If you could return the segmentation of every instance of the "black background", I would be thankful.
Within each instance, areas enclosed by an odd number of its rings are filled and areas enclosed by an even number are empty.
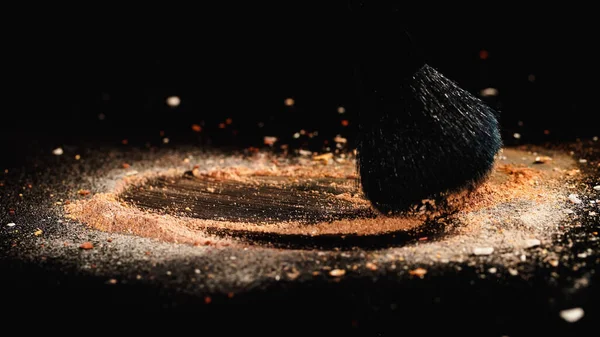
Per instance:
[[[263,136],[277,136],[286,141],[298,130],[320,131],[311,144],[318,148],[324,141],[339,133],[353,140],[356,124],[356,96],[351,62],[354,51],[362,49],[353,37],[353,30],[367,22],[346,17],[349,11],[347,4],[267,4],[222,2],[218,5],[202,2],[187,10],[173,4],[147,5],[124,9],[124,5],[98,4],[89,8],[70,6],[46,8],[38,4],[19,10],[6,8],[2,41],[2,98],[0,120],[0,168],[19,168],[40,154],[49,155],[55,147],[176,147],[181,144],[206,144],[210,138],[215,146],[262,146]],[[585,15],[596,13],[590,9],[561,7],[551,13],[545,4],[526,13],[522,7],[499,8],[499,4],[471,6],[460,15],[433,6],[416,11],[399,4],[381,14],[398,13],[398,19],[419,41],[430,64],[474,94],[487,87],[498,88],[499,96],[489,103],[500,110],[500,119],[506,141],[513,141],[512,133],[522,133],[521,142],[572,141],[579,137],[599,136],[594,98],[596,87],[595,26]],[[44,277],[49,285],[52,277],[47,274],[25,271],[5,273],[20,283],[24,280],[37,281]],[[528,308],[514,298],[517,321],[529,319]],[[31,291],[30,297],[47,296],[43,304],[60,302],[62,295]],[[523,286],[524,304],[538,295],[545,304],[545,292],[536,293]],[[164,103],[169,95],[178,95],[182,102],[175,110]],[[431,297],[432,285],[412,294],[419,304],[419,296]],[[514,299],[501,291],[487,297],[493,307],[492,299]],[[76,298],[81,279],[75,278],[70,289]],[[203,122],[203,131],[199,134],[191,131],[191,124]],[[285,107],[284,100],[290,96],[296,100],[294,108]],[[231,117],[234,123],[223,130],[217,126]],[[479,312],[476,298],[472,298],[471,312]],[[479,57],[481,49],[490,52],[486,61]],[[347,107],[345,116],[335,112],[340,105]],[[342,118],[351,121],[347,129],[340,125]],[[473,293],[469,286],[455,296]],[[171,140],[164,145],[160,130]],[[535,74],[535,83],[528,80],[529,74]],[[512,314],[515,309],[511,307],[502,313]],[[484,310],[479,315],[495,317]],[[384,298],[390,288],[382,288]],[[100,299],[106,294],[101,292],[95,298]]]
[[[0,125],[2,160],[8,168],[41,152],[60,146],[121,146],[122,139],[128,139],[129,146],[163,146],[160,130],[170,139],[169,147],[185,143],[206,144],[209,138],[213,145],[262,146],[263,136],[278,136],[283,144],[291,141],[292,134],[302,129],[319,132],[319,136],[310,140],[316,150],[338,133],[352,141],[356,131],[356,95],[352,64],[353,56],[362,49],[353,33],[377,19],[397,22],[417,39],[429,64],[474,94],[487,87],[498,88],[499,96],[488,102],[499,110],[504,137],[511,142],[514,131],[522,134],[521,143],[596,136],[595,109],[590,103],[595,87],[591,31],[585,19],[562,13],[561,24],[555,16],[538,12],[503,15],[488,9],[465,11],[466,15],[454,16],[447,13],[412,12],[398,4],[390,5],[376,15],[361,19],[348,15],[360,5],[268,5],[223,3],[218,6],[204,5],[188,10],[171,6],[154,7],[160,13],[128,12],[109,5],[73,14],[65,8],[61,15],[38,13],[27,17],[27,21],[10,27],[5,37],[4,106]],[[179,95],[182,104],[174,109],[165,104],[169,95]],[[283,105],[287,97],[294,97],[296,104],[292,109]],[[199,135],[191,130],[191,125],[203,123],[203,130]],[[234,122],[224,130],[217,126],[231,117]],[[393,43],[396,32],[388,32],[385,38]],[[489,57],[484,60],[480,58],[480,50],[487,50]],[[337,106],[345,106],[345,116],[337,113]],[[340,125],[342,118],[351,123],[345,128]],[[528,80],[529,74],[535,75],[535,83]]]

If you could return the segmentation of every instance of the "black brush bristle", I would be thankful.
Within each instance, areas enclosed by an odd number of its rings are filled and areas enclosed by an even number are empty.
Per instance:
[[[404,31],[397,31],[397,39],[385,40],[376,35],[363,37],[370,49],[370,54],[362,58],[360,63],[361,105],[357,150],[358,154],[358,167],[363,192],[376,209],[384,213],[402,212],[425,199],[436,199],[448,192],[453,192],[474,186],[487,177],[493,166],[495,157],[502,144],[496,112],[479,99],[463,89],[421,60],[405,42],[407,36]]]

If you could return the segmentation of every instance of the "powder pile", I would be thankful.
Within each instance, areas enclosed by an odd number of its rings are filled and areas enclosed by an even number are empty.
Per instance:
[[[551,154],[553,161],[536,163],[537,154],[515,149],[504,149],[498,157],[494,170],[487,181],[472,191],[448,196],[447,203],[453,212],[445,213],[430,207],[430,201],[425,200],[422,206],[403,216],[378,215],[362,197],[356,178],[355,162],[352,157],[291,158],[279,158],[274,155],[263,155],[236,161],[236,165],[199,163],[187,170],[178,169],[144,172],[125,178],[110,190],[64,206],[68,217],[103,231],[131,234],[172,242],[200,245],[238,245],[243,243],[232,239],[230,235],[239,232],[269,233],[275,235],[302,235],[314,237],[324,235],[351,235],[366,236],[419,230],[427,219],[444,224],[444,237],[437,241],[425,239],[419,242],[418,255],[426,259],[447,260],[460,260],[475,251],[489,254],[499,250],[530,245],[533,240],[545,240],[552,234],[561,220],[568,215],[563,211],[566,198],[565,182],[574,175],[574,162],[569,156],[559,153]],[[382,258],[415,257],[414,246],[394,248]],[[268,212],[279,207],[286,213],[293,211],[304,212],[302,216],[285,215],[283,220],[269,219]],[[321,215],[314,221],[306,221],[313,213]],[[337,218],[327,219],[329,214],[335,214]],[[241,214],[237,219],[232,214]]]

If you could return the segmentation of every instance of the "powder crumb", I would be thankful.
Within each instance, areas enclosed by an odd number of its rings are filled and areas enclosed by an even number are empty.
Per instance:
[[[546,163],[553,160],[552,159],[552,158],[548,156],[537,156],[534,161],[534,163],[540,164],[542,163]]]
[[[63,154],[64,154],[64,152],[62,148],[61,147],[54,149],[52,152],[54,155],[59,156]]]
[[[33,234],[36,236],[42,235],[43,231],[41,229],[37,229],[39,230],[36,230]]]
[[[5,225],[8,227],[13,227],[17,225],[14,223],[9,223]]]
[[[597,185],[593,187],[594,190],[599,191],[600,191],[600,185]]]
[[[330,276],[335,277],[340,277],[345,275],[346,274],[346,270],[342,269],[334,269],[329,272],[329,274]]]
[[[509,274],[513,276],[517,276],[518,274],[518,270],[513,268],[509,268],[508,270]]]
[[[578,204],[582,202],[580,198],[579,198],[577,194],[570,194],[568,197],[569,201],[570,201],[575,204]]]
[[[374,271],[378,269],[377,265],[371,262],[367,262],[369,263],[366,263],[365,267],[370,270]]]
[[[107,281],[107,285],[108,284],[112,285],[117,284],[118,281],[117,280],[113,278],[114,279],[110,279]]]
[[[88,249],[93,249],[94,247],[92,243],[90,242],[85,242],[81,244],[79,248],[81,249],[90,250]]]
[[[287,273],[287,275],[288,279],[293,280],[294,280],[299,277],[300,273],[298,270],[294,269],[292,269],[292,271]]]
[[[532,248],[540,245],[541,244],[540,240],[536,239],[527,239],[525,242],[525,248]]]
[[[427,274],[427,270],[423,268],[420,267],[409,271],[409,274],[413,276],[417,276],[422,278],[423,276]]]
[[[493,247],[477,247],[473,249],[473,254],[476,255],[489,255],[493,253],[494,249]]]
[[[205,296],[204,300],[205,304],[210,304],[212,302],[212,298],[209,296]]]
[[[79,195],[86,196],[90,194],[91,192],[88,190],[82,189],[81,188],[78,192]]]
[[[323,153],[325,154],[318,155],[313,157],[313,160],[318,161],[328,162],[329,160],[333,158],[333,153]]]
[[[581,308],[571,308],[573,309],[569,309],[560,311],[560,317],[567,322],[572,323],[579,321],[584,315],[584,310]]]
[[[490,274],[495,274],[497,272],[497,268],[493,267],[491,268],[489,268],[488,271]]]

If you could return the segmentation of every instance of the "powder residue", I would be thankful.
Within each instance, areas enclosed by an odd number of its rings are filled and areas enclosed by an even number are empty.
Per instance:
[[[126,177],[110,191],[66,205],[65,210],[69,217],[102,231],[124,233],[153,238],[169,242],[196,244],[241,244],[226,235],[238,231],[244,231],[282,235],[360,235],[365,236],[418,229],[427,220],[433,219],[447,224],[447,232],[452,234],[441,242],[425,242],[420,245],[423,257],[429,253],[441,259],[459,258],[475,247],[500,247],[525,245],[528,239],[545,239],[564,216],[562,203],[565,199],[563,188],[565,179],[571,176],[573,162],[567,155],[553,154],[553,160],[542,164],[536,164],[534,154],[515,149],[504,149],[498,157],[492,173],[486,181],[473,190],[450,195],[447,200],[453,211],[446,214],[428,199],[404,215],[392,215],[377,214],[362,196],[357,180],[355,161],[350,157],[322,160],[278,158],[274,155],[248,159],[239,165],[227,167],[196,167],[186,172],[175,169],[149,173],[140,173],[132,177]],[[327,189],[315,192],[317,201],[325,203],[324,212],[358,211],[370,216],[358,216],[308,223],[301,218],[267,222],[229,219],[222,220],[217,213],[214,218],[200,218],[191,214],[195,205],[147,209],[130,202],[124,195],[135,195],[136,189],[160,199],[182,193],[183,187],[209,184],[194,196],[230,202],[228,206],[214,209],[241,211],[231,197],[223,198],[218,183],[234,181],[242,189],[248,186],[265,186],[282,190],[307,192],[298,188],[306,182],[323,184]],[[159,186],[156,182],[158,178],[167,179],[170,185]],[[415,254],[403,247],[393,254]],[[312,198],[301,195],[307,202],[306,208],[311,206]]]

